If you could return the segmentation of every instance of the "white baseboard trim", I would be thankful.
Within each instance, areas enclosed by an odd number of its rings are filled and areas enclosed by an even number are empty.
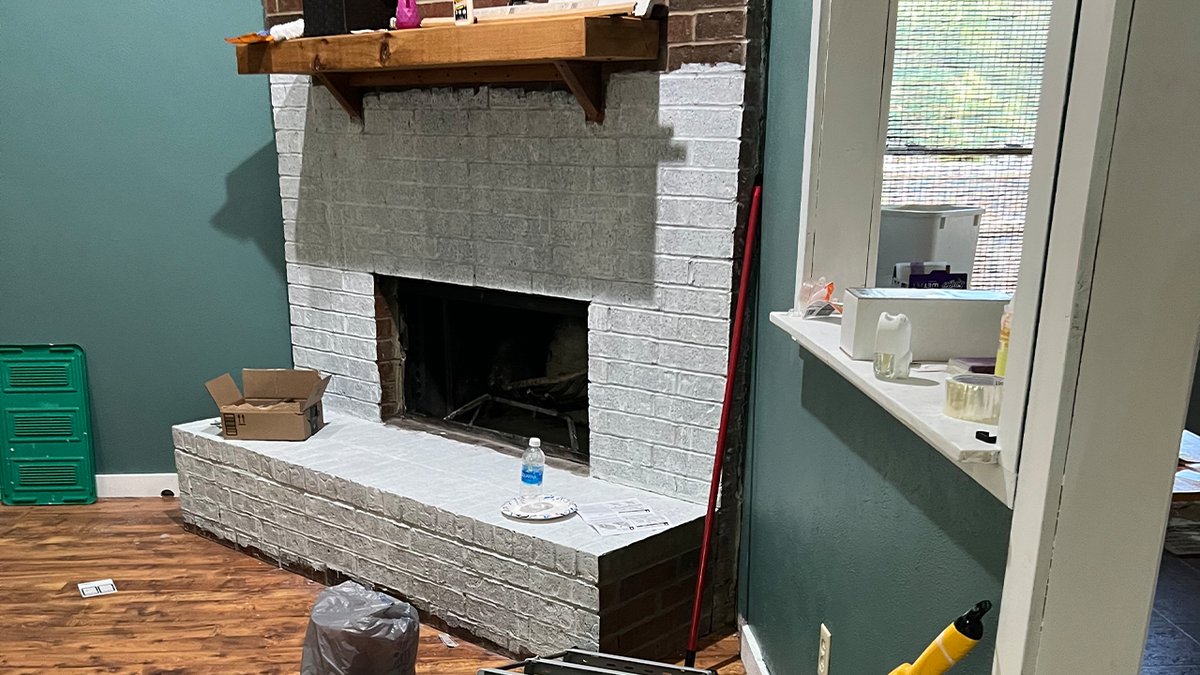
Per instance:
[[[97,497],[102,498],[147,497],[160,497],[163,490],[171,490],[176,496],[179,492],[178,477],[176,473],[142,473],[138,474],[96,474]]]
[[[751,626],[739,614],[738,621],[740,636],[740,649],[743,666],[747,675],[771,675],[763,658],[763,652]]]

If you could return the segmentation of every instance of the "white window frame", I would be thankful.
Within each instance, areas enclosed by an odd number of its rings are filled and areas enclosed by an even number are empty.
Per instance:
[[[822,277],[834,283],[837,294],[847,288],[874,285],[896,28],[898,0],[819,0],[814,9],[804,160],[799,247],[797,255],[796,296],[798,305],[802,282]],[[1015,499],[1017,467],[1037,303],[1032,292],[1017,293],[1012,304],[1014,316],[1007,375],[998,438],[1000,484],[979,475],[978,467],[960,466],[1011,508]],[[1032,279],[1040,276],[1041,255],[1025,255],[1044,246],[1045,229],[1029,226],[1035,216],[1035,196],[1031,189],[1020,274]],[[1040,165],[1053,165],[1052,147],[1039,153],[1035,142],[1032,175],[1037,178]],[[1052,120],[1039,118],[1039,128],[1050,125]]]
[[[1200,3],[1121,0],[1054,0],[1041,96],[1000,439],[1002,463],[1011,472],[1013,519],[993,670],[998,675],[1138,674],[1151,611],[1178,447],[1200,340],[1200,118],[1200,40]],[[880,0],[823,0],[814,7],[813,44],[797,281],[822,274],[842,287],[865,284],[873,267],[870,237],[877,228],[877,202],[855,220],[829,221],[821,185],[849,191],[849,181],[877,196],[880,176],[851,161],[842,165],[843,174],[827,173],[833,158],[854,156],[873,140],[880,168],[886,107],[879,105],[879,124],[841,115],[848,88],[875,86],[887,100],[880,81],[887,68],[847,68],[848,49],[883,51],[890,46],[877,38],[881,18],[894,22],[894,3]],[[860,144],[846,143],[853,122]],[[861,31],[855,31],[852,17],[866,17]]]

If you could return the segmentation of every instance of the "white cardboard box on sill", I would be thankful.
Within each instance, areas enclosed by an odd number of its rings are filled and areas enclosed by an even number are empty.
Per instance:
[[[842,349],[854,360],[873,360],[876,331],[880,314],[885,312],[893,314],[904,313],[912,324],[911,352],[914,361],[946,361],[954,357],[993,357],[997,351],[1003,307],[1011,300],[1009,294],[993,291],[942,289],[870,288],[850,288],[845,292],[840,344]]]

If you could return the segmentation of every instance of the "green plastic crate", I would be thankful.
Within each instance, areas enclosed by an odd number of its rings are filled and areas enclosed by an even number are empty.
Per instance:
[[[82,349],[73,345],[0,345],[0,437],[4,442],[0,464],[0,500],[9,505],[91,503],[96,499],[95,476],[85,358]]]

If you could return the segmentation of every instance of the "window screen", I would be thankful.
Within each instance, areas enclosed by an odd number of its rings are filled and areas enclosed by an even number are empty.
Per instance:
[[[897,30],[883,184],[883,204],[945,204],[983,206],[987,209],[982,219],[973,274],[973,287],[1014,291],[1019,262],[1037,109],[1051,0],[899,0]]]

